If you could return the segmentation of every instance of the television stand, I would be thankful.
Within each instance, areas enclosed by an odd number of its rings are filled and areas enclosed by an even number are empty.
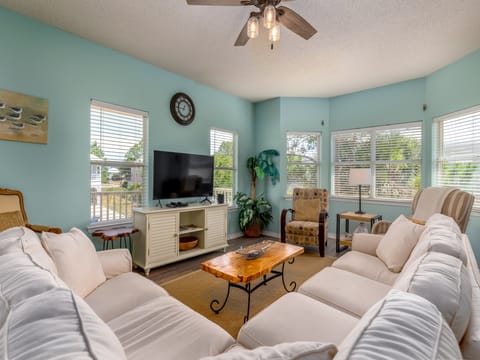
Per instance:
[[[200,205],[201,204],[207,203],[211,205],[212,203],[210,199],[208,199],[208,195],[207,197],[206,195],[204,199],[200,201]]]

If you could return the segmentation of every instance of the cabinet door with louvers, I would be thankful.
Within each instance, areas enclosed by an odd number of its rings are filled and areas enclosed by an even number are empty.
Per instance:
[[[148,241],[147,256],[149,264],[154,264],[164,260],[170,259],[177,256],[178,252],[178,213],[159,213],[148,215],[149,238]]]
[[[205,212],[206,220],[206,237],[205,235],[206,248],[219,245],[226,245],[227,241],[227,206],[221,206],[215,207],[207,208]]]

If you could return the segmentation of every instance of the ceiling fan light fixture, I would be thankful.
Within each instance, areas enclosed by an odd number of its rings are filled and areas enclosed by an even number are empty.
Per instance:
[[[274,42],[280,40],[280,25],[278,23],[269,30],[269,41]]]
[[[263,16],[264,18],[264,27],[268,29],[272,29],[276,24],[276,10],[274,6],[272,5],[267,5],[264,10]]]
[[[259,33],[259,22],[257,17],[255,16],[251,16],[248,21],[247,28],[247,34],[248,38],[253,39],[258,37]]]

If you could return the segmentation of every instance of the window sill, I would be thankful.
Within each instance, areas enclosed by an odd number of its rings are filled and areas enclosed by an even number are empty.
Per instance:
[[[133,219],[123,219],[125,220],[117,221],[108,221],[92,223],[91,224],[87,226],[87,230],[90,234],[91,233],[95,232],[96,230],[105,229],[110,229],[128,226],[133,226]]]
[[[412,200],[406,200],[376,199],[362,198],[362,204],[374,204],[378,205],[399,206],[411,206],[411,204]],[[329,200],[331,201],[346,202],[354,202],[358,203],[358,197],[354,198],[350,198],[334,196],[330,196]]]

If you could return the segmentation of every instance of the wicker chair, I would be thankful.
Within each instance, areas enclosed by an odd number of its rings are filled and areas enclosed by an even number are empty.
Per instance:
[[[293,191],[292,209],[283,209],[281,216],[281,242],[286,242],[304,246],[319,246],[319,253],[321,257],[325,257],[325,247],[328,235],[328,224],[327,220],[328,214],[328,193],[326,189],[311,189],[295,188]],[[286,221],[288,213],[291,213],[290,221]]]
[[[40,225],[32,225],[28,223],[28,219],[25,211],[24,204],[23,195],[20,191],[0,188],[0,231],[2,231],[15,226],[24,226],[29,228],[36,232],[40,232],[44,231],[47,232],[60,233],[63,231],[59,228]]]
[[[465,233],[470,217],[475,198],[472,194],[466,192],[459,189],[456,189],[448,194],[443,203],[441,213],[451,217],[456,221],[459,226],[462,233]],[[377,234],[382,234],[386,233],[391,223],[388,221],[380,221],[375,223],[372,229],[372,233]],[[419,202],[420,196],[423,190],[424,189],[418,191],[414,197],[412,204],[411,213],[414,214]]]

